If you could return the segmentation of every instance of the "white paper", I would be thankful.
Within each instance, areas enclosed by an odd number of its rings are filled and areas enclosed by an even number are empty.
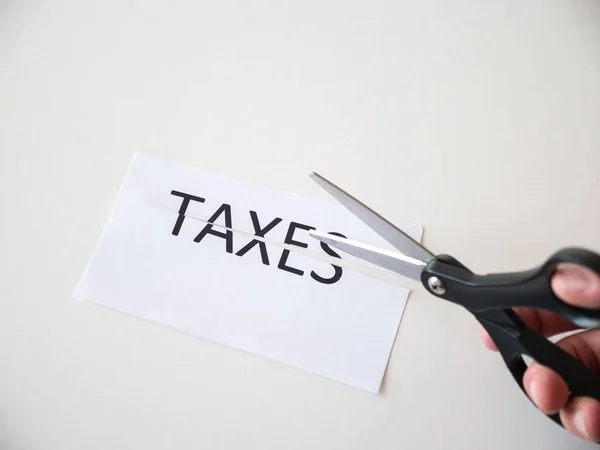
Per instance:
[[[265,243],[269,265],[263,262],[259,244],[240,257],[236,253],[252,240],[252,236],[233,232],[231,253],[227,253],[227,239],[207,233],[200,242],[193,241],[207,224],[185,217],[178,233],[173,234],[182,198],[170,194],[174,190],[204,198],[204,203],[190,202],[187,213],[206,220],[225,203],[231,207],[231,227],[252,233],[254,229],[250,214],[253,210],[262,228],[277,217],[282,219],[265,237],[283,243],[292,221],[327,231],[336,231],[348,237],[377,245],[385,245],[375,233],[339,205],[236,180],[146,155],[135,156],[95,252],[75,292],[75,297],[133,315],[374,393],[378,392],[409,293],[408,289],[344,269],[336,281],[329,284],[314,279],[331,280],[337,271],[331,264],[293,252],[289,253],[283,269],[279,267],[283,248]],[[307,243],[310,251],[323,252],[320,244],[299,227],[292,231],[294,241]],[[401,223],[402,228],[420,242],[422,231],[418,225]],[[215,222],[224,225],[224,213]]]

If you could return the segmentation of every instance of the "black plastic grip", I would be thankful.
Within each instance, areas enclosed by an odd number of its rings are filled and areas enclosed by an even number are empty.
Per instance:
[[[504,311],[490,311],[474,314],[489,334],[498,348],[508,369],[523,392],[527,396],[523,383],[523,377],[527,367],[522,355],[527,355],[539,363],[555,371],[565,382],[569,388],[571,396],[581,396],[593,398],[600,401],[600,376],[571,355],[536,332],[528,328],[512,310]],[[563,427],[559,414],[547,416]]]
[[[537,362],[555,371],[567,383],[572,396],[582,396],[594,398],[600,401],[600,376],[568,353],[528,327],[511,308],[520,306],[546,309],[562,315],[576,324],[585,328],[598,328],[598,310],[571,307],[557,298],[551,288],[550,279],[560,263],[572,263],[587,267],[600,275],[600,256],[585,249],[571,248],[554,253],[540,268],[520,273],[478,276],[452,257],[443,254],[427,266],[422,277],[423,283],[432,294],[468,308],[487,331],[494,342],[514,379],[524,393],[523,377],[527,367],[522,355],[527,355]],[[434,292],[427,281],[433,276],[443,283],[444,293]],[[548,416],[556,423],[562,426],[559,414]]]
[[[509,309],[517,307],[528,307],[548,310],[564,317],[581,328],[600,328],[600,310],[583,308],[572,306],[559,299],[554,293],[551,286],[551,278],[558,266],[563,263],[572,263],[589,268],[600,276],[600,255],[582,248],[566,248],[555,253],[542,265],[534,269],[522,272],[484,275],[477,275],[449,261],[445,262],[442,258],[432,260],[426,267],[422,274],[422,282],[432,294],[461,305],[476,313],[488,310]],[[429,286],[428,281],[431,277],[436,277],[442,281],[445,287],[445,293],[437,293]]]

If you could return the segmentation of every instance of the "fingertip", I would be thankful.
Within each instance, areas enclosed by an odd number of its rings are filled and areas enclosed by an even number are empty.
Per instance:
[[[498,351],[498,349],[496,345],[487,331],[483,328],[481,330],[481,338],[485,346],[490,350],[494,351]]]
[[[600,306],[600,276],[590,269],[582,266],[570,263],[566,263],[558,266],[556,271],[551,281],[551,287],[557,296],[567,302],[577,306],[587,307]]]
[[[569,432],[581,438],[592,442],[596,442],[600,441],[600,402],[594,399],[585,397],[577,397],[570,401],[567,406],[560,411],[560,417],[563,424]]]
[[[600,442],[600,402],[591,398],[587,399],[588,405],[585,412],[584,412],[586,428],[590,436],[589,439],[594,442]]]
[[[555,414],[567,404],[569,396],[569,390],[567,385],[557,373],[546,367],[534,362],[527,370],[524,375],[523,384],[526,392],[535,405],[545,414]]]

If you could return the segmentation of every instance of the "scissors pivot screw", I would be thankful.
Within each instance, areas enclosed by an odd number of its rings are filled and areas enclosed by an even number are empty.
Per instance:
[[[442,295],[446,293],[446,288],[444,284],[438,277],[433,276],[428,279],[428,286],[431,290],[434,293],[438,295]]]

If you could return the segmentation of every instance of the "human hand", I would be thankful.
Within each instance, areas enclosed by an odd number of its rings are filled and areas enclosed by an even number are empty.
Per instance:
[[[537,407],[545,414],[559,413],[562,423],[569,432],[583,439],[594,442],[600,441],[600,402],[594,399],[582,397],[569,398],[569,388],[563,379],[553,370],[534,362],[524,374],[523,383],[527,393]],[[564,264],[559,266],[551,282],[552,288],[556,296],[571,305],[590,308],[600,308],[600,277],[589,269],[571,264]],[[595,372],[600,373],[600,329],[583,331],[569,336],[556,343],[562,348]],[[528,326],[548,337],[578,329],[571,322],[553,313],[541,310],[526,308],[516,308],[515,310]],[[482,330],[482,338],[487,348],[498,351],[495,345],[485,330]]]

